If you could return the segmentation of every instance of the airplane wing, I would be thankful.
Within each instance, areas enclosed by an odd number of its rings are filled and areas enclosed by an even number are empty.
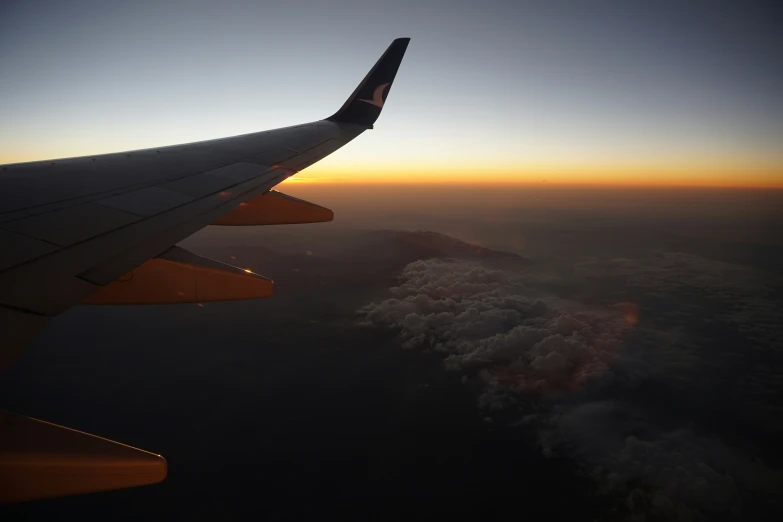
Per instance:
[[[272,295],[273,282],[257,274],[201,257],[174,245],[207,225],[240,226],[330,221],[334,214],[328,209],[270,190],[288,177],[327,156],[373,126],[382,109],[410,39],[395,39],[342,107],[327,119],[296,126],[189,144],[102,155],[4,165],[0,166],[0,371],[8,367],[54,316],[77,304],[148,304],[200,302],[264,297]],[[0,503],[140,485],[164,480],[166,464],[160,456],[45,422],[0,412]]]

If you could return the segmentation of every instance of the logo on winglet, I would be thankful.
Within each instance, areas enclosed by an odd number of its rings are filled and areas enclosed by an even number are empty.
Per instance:
[[[384,106],[384,102],[383,95],[385,88],[391,84],[389,83],[384,83],[376,88],[373,93],[372,100],[364,99],[358,99],[358,101],[362,101],[381,108]]]

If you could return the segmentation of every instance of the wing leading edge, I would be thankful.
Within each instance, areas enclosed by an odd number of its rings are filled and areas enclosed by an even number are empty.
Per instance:
[[[331,221],[332,211],[272,190],[274,186],[346,144],[374,124],[384,105],[410,39],[395,39],[338,112],[324,120],[275,130],[182,145],[111,154],[0,166],[0,371],[8,367],[56,315],[81,302],[96,304],[182,302],[252,298],[271,295],[272,280],[182,250],[173,245],[209,224],[229,226]],[[0,425],[0,476],[11,476],[24,491],[24,500],[72,494],[68,488],[56,488],[39,474],[19,470],[43,469],[36,460],[40,447],[29,447],[5,433],[9,428]],[[69,435],[50,447],[53,458],[62,451],[63,459],[85,471],[80,459],[96,459],[94,455],[68,445],[77,439]],[[165,464],[146,482],[131,481],[127,486],[156,482],[165,478]],[[80,493],[126,486],[122,481],[89,489],[79,489]],[[250,292],[244,281],[253,282],[257,289]],[[0,502],[22,498],[0,495]],[[100,473],[111,469],[95,466],[94,473]],[[180,293],[179,282],[190,291]]]

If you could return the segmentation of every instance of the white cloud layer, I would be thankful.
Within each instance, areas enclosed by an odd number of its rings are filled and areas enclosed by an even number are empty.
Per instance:
[[[710,383],[699,375],[704,356],[699,347],[683,341],[676,333],[647,326],[637,329],[638,312],[634,304],[619,302],[597,308],[536,291],[543,279],[528,272],[493,269],[477,262],[431,259],[407,264],[400,276],[400,285],[389,289],[392,297],[359,310],[366,324],[397,328],[406,347],[442,351],[445,367],[486,383],[478,405],[487,411],[523,407],[519,399],[526,396],[539,402],[536,413],[522,411],[526,423],[538,432],[544,454],[564,453],[578,459],[607,492],[626,494],[625,509],[629,516],[652,520],[701,520],[717,514],[740,518],[751,516],[755,509],[747,501],[775,503],[774,487],[783,491],[782,475],[714,437],[700,433],[688,424],[668,422],[663,427],[655,410],[667,409],[666,403],[652,408],[624,396],[652,380],[675,394],[709,390]],[[666,254],[645,263],[624,259],[604,263],[584,263],[575,267],[578,278],[616,277],[640,293],[672,296],[680,292],[695,292],[708,302],[734,302],[725,318],[751,337],[779,342],[782,327],[773,324],[780,311],[773,295],[754,272],[681,254]],[[774,388],[781,380],[769,381],[757,371],[751,382]],[[748,317],[761,318],[760,326],[748,322]],[[758,401],[767,409],[768,396]],[[642,340],[629,344],[629,335]]]

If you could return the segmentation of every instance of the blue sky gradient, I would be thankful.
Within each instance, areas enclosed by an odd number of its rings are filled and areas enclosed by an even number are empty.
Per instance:
[[[589,168],[659,165],[670,167],[762,166],[772,171],[783,165],[783,49],[780,8],[761,2],[694,2],[568,1],[534,2],[357,1],[323,2],[310,0],[282,2],[20,2],[3,4],[0,14],[0,163],[135,149],[232,135],[317,120],[334,112],[394,37],[408,36],[413,39],[377,129],[310,170],[318,177],[340,172],[445,178],[458,171],[481,178],[481,167],[512,177],[518,171],[564,167]],[[783,183],[779,170],[765,175]]]

